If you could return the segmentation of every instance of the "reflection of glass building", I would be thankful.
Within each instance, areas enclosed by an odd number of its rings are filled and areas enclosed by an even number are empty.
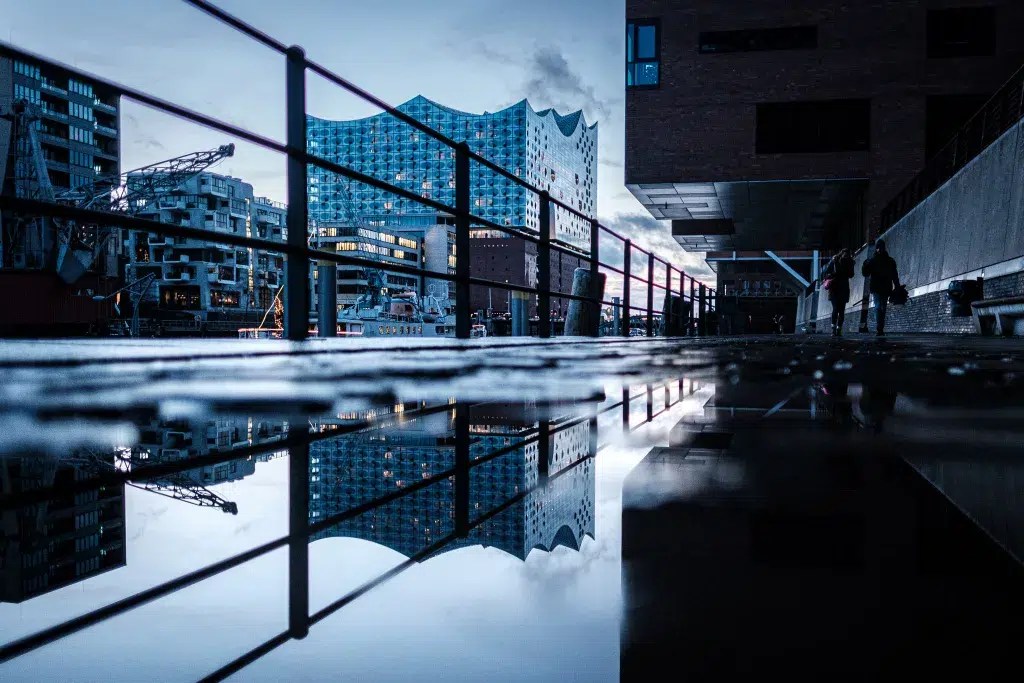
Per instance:
[[[0,601],[18,603],[124,565],[126,561],[124,485],[104,486],[77,492],[60,493],[60,487],[88,476],[76,468],[40,457],[0,458],[0,490],[6,495],[57,486],[55,493],[45,502],[0,512]]]
[[[450,411],[385,429],[369,430],[311,444],[311,522],[315,522],[455,466],[454,414]],[[589,459],[470,532],[468,537],[446,545],[445,550],[472,545],[497,547],[523,560],[532,548],[550,550],[561,544],[577,549],[584,535],[594,535],[594,468]],[[414,492],[322,532],[318,537],[340,536],[368,539],[410,556],[454,532],[454,479],[448,479]],[[471,469],[469,488],[470,523],[538,483],[537,444],[533,442]],[[522,441],[536,434],[536,423],[527,418],[522,406],[473,408],[470,432],[470,460]],[[552,473],[588,455],[590,426],[583,422],[552,435]]]

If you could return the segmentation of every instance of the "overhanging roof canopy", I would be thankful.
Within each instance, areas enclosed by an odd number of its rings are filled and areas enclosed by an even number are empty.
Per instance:
[[[635,184],[626,186],[656,219],[671,220],[673,234],[685,250],[692,251],[747,249],[815,249],[824,247],[828,227],[857,214],[867,181],[863,179],[832,179],[826,180],[770,181],[736,181],[732,182]]]

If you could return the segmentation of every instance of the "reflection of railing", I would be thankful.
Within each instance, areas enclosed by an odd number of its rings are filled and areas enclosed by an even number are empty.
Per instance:
[[[960,129],[954,136],[883,210],[880,217],[879,231],[883,232],[892,226],[964,167],[1024,116],[1024,67],[1013,75]]]
[[[308,273],[312,261],[368,268],[380,267],[380,263],[367,258],[311,248],[308,244],[308,169],[311,165],[364,185],[454,217],[456,253],[467,257],[456,259],[454,273],[389,263],[389,272],[455,282],[456,337],[471,338],[470,288],[474,286],[536,295],[539,321],[551,321],[551,298],[589,304],[592,322],[599,319],[602,306],[620,306],[624,322],[636,310],[646,315],[646,335],[654,336],[655,289],[676,296],[691,308],[684,318],[701,320],[696,329],[706,331],[705,316],[714,310],[714,292],[665,260],[636,245],[629,239],[486,158],[472,151],[467,143],[454,140],[392,106],[305,56],[301,48],[284,44],[204,0],[184,0],[286,59],[286,141],[280,142],[129,87],[90,74],[85,76],[122,97],[287,156],[288,205],[287,210],[288,240],[284,243],[123,216],[94,212],[24,198],[2,197],[0,204],[5,209],[164,234],[184,236],[286,254],[290,264],[283,299],[287,337],[295,341],[309,337],[307,312],[311,310]],[[455,156],[454,207],[310,153],[307,148],[306,77],[310,73],[340,87],[452,150]],[[471,230],[475,228],[497,231],[536,245],[537,286],[529,286],[470,276]],[[538,196],[538,234],[504,225],[471,212],[471,164],[476,164],[505,182]],[[591,278],[591,290],[585,295],[551,290],[552,251],[588,263],[591,272],[610,271],[623,277],[623,295],[621,303],[601,299],[599,278]],[[589,224],[589,254],[554,239],[552,225],[558,211]],[[624,254],[621,268],[600,260],[600,243],[603,235],[621,243]],[[634,280],[646,286],[646,303],[635,305],[631,293]],[[634,272],[633,256],[646,256],[646,274]],[[552,337],[552,324],[540,324],[538,331],[540,337]],[[676,329],[674,308],[665,314],[670,318],[668,329]],[[0,51],[18,54],[17,49],[0,44]],[[623,322],[619,333],[629,337],[629,325]],[[659,281],[654,271],[664,266],[663,282]],[[53,64],[73,74],[78,71],[65,65]],[[590,334],[598,335],[598,325],[592,324]],[[227,193],[215,184],[210,191]],[[302,313],[288,316],[288,310]]]
[[[156,481],[200,467],[289,450],[289,534],[58,624],[0,646],[0,662],[7,661],[287,546],[289,550],[289,628],[224,666],[203,680],[223,680],[291,639],[304,637],[312,626],[414,564],[449,545],[592,458],[604,446],[598,442],[598,422],[600,415],[622,408],[622,430],[632,430],[631,408],[635,400],[646,397],[646,423],[683,401],[683,379],[679,380],[674,403],[671,396],[672,382],[660,386],[664,393],[663,410],[655,412],[655,386],[647,383],[645,392],[634,395],[624,387],[622,400],[555,425],[543,418],[529,436],[486,454],[471,457],[471,417],[468,403],[445,403],[383,416],[374,414],[343,425],[325,425],[299,434],[289,430],[286,436],[265,443],[140,467],[129,471],[116,470],[87,479],[70,482],[60,490],[66,495],[107,486]],[[455,410],[455,466],[311,524],[309,520],[310,444],[363,430]],[[405,561],[315,612],[309,612],[309,567],[308,548],[311,538],[317,533],[426,488],[445,483],[454,478],[454,532],[427,545]],[[487,511],[470,511],[470,473],[475,467],[537,443],[538,483],[514,494]],[[587,454],[556,471],[549,471],[555,434],[587,422],[590,436]],[[17,510],[46,500],[53,490],[39,489],[12,493],[0,500],[0,512]],[[690,382],[690,394],[696,386]]]

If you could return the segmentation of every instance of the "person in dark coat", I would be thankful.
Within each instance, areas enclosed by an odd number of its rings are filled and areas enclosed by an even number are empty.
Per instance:
[[[885,243],[882,239],[878,239],[875,244],[875,252],[873,256],[866,260],[862,268],[862,274],[869,279],[869,289],[875,302],[877,317],[877,336],[884,336],[885,320],[889,297],[895,289],[900,286],[896,263],[892,257],[888,254]]]
[[[824,277],[828,284],[828,297],[832,307],[831,317],[832,331],[832,336],[841,336],[845,317],[845,309],[850,297],[850,280],[854,275],[854,261],[848,250],[844,248],[830,261],[824,272]]]

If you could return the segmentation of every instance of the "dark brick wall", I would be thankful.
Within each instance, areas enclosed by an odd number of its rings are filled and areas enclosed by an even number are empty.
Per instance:
[[[912,333],[916,332],[958,334],[968,334],[976,332],[972,317],[953,317],[951,304],[944,290],[911,299],[905,306],[889,305],[886,318],[886,331],[896,333]],[[984,281],[984,299],[1024,295],[1024,272],[1020,272]],[[848,311],[844,323],[844,332],[853,333],[858,331],[861,315],[859,311]],[[869,331],[874,332],[876,328],[876,309],[872,307],[868,314]],[[830,318],[822,318],[817,321],[818,330],[827,333],[830,329]]]
[[[822,178],[870,178],[864,216],[869,222],[925,163],[925,103],[928,95],[994,92],[1024,61],[1024,2],[1017,0],[727,0],[627,0],[627,17],[661,19],[661,87],[626,91],[626,184],[645,183]],[[869,152],[756,155],[754,149],[756,103],[841,98],[872,98],[871,148]],[[927,59],[926,20],[928,8],[997,5],[998,29],[996,56],[947,59]],[[817,24],[820,42],[817,50],[790,50],[724,54],[698,54],[698,33],[708,31],[773,27]]]

